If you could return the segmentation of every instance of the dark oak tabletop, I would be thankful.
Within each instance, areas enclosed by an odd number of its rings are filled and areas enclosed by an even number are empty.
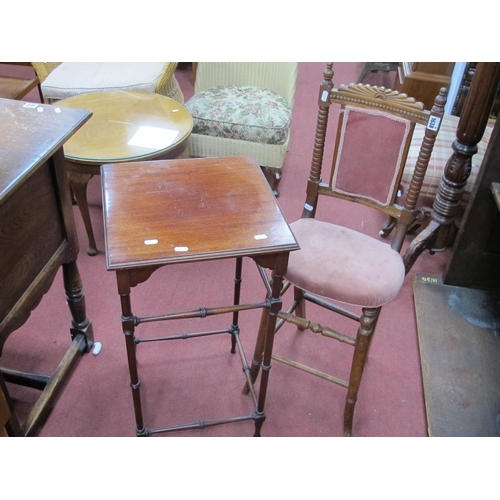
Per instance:
[[[245,157],[212,158],[137,162],[125,164],[108,164],[101,167],[106,245],[107,264],[108,270],[240,256],[248,256],[293,251],[299,247],[260,168],[253,159]]]
[[[88,111],[80,109],[60,108],[55,106],[5,99],[0,99],[0,200],[28,177],[34,165],[39,165],[52,155],[69,137],[91,117],[92,113]]]

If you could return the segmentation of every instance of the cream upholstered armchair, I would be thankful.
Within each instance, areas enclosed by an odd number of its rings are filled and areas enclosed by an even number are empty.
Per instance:
[[[31,62],[40,81],[42,93],[45,103],[51,104],[61,99],[86,92],[120,90],[141,91],[161,94],[171,98],[182,104],[184,100],[182,92],[174,74],[177,62],[55,62]]]
[[[296,86],[298,62],[199,62],[197,66],[194,95],[185,105],[193,116],[194,126],[189,141],[190,155],[194,157],[207,157],[241,155],[253,155],[269,178],[276,197],[285,155],[289,147],[291,122]]]

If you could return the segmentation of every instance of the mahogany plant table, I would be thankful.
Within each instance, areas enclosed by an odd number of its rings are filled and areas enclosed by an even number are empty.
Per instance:
[[[64,150],[70,185],[83,219],[89,243],[87,250],[88,255],[96,255],[98,251],[96,245],[89,212],[87,197],[87,186],[92,176],[100,174],[100,166],[105,163],[118,163],[143,160],[176,158],[184,152],[193,126],[193,120],[186,108],[174,100],[160,94],[141,92],[119,91],[100,91],[76,95],[57,102],[57,106],[86,109],[92,111],[93,115],[87,124],[64,145]]]
[[[299,247],[260,168],[254,160],[244,157],[222,157],[218,158],[186,159],[102,165],[101,170],[107,269],[116,272],[122,312],[122,327],[125,338],[136,423],[136,435],[141,436],[183,429],[197,428],[245,420],[255,420],[255,436],[260,436],[260,430],[265,419],[264,409],[277,315],[281,308],[280,287],[287,268],[289,252]],[[191,423],[155,429],[148,428],[144,425],[136,351],[143,342],[173,340],[209,336],[230,333],[232,354],[238,349],[246,379],[255,407],[253,412],[246,415]],[[153,272],[162,266],[230,258],[236,259],[233,303],[227,306],[205,307],[189,311],[169,313],[160,316],[138,317],[134,315],[131,304],[131,288],[148,280]],[[255,390],[239,336],[238,312],[261,308],[262,312],[260,327],[266,331],[264,355],[260,352],[256,359],[263,359],[259,392]],[[219,314],[233,314],[230,327],[215,331],[185,333],[152,339],[138,337],[135,331],[137,326],[143,323],[204,317]],[[268,285],[266,298],[263,302],[240,304],[242,257],[248,257],[272,272],[274,277],[272,287]]]

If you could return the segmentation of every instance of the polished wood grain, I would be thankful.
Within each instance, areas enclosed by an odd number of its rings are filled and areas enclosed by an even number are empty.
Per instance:
[[[61,110],[51,106],[4,99],[0,99],[0,157],[1,161],[0,178],[0,201],[5,201],[9,196],[13,196],[15,189],[23,183],[36,172],[36,166],[52,157],[65,141],[69,139],[74,132],[75,123],[81,125],[92,116],[88,111],[80,110]]]
[[[242,255],[259,255],[295,249],[296,243],[263,175],[252,160],[244,157],[216,158],[129,163],[122,165],[102,165],[102,176],[107,262],[108,269],[120,269],[145,265],[212,259]]]
[[[93,343],[92,325],[86,314],[85,298],[77,263],[78,246],[67,176],[65,169],[62,144],[91,117],[91,113],[85,110],[59,109],[52,106],[0,99],[0,233],[0,303],[0,353],[10,334],[23,324],[51,286],[57,272],[62,265],[65,292],[72,319],[70,330],[72,341],[56,372],[50,376],[39,377],[35,374],[1,370],[6,381],[42,389],[42,394],[25,422],[17,427],[22,435],[34,435],[39,428],[83,352],[89,350]]]
[[[122,327],[125,338],[136,424],[137,436],[251,420],[255,422],[254,436],[259,436],[265,419],[265,405],[276,323],[281,306],[280,289],[287,268],[289,252],[298,249],[298,245],[260,168],[254,159],[243,157],[225,157],[111,164],[101,166],[103,194],[107,269],[116,271],[118,291],[122,310]],[[231,334],[231,353],[239,352],[246,381],[246,390],[252,394],[254,412],[244,415],[152,429],[145,426],[140,389],[141,383],[136,356],[136,352],[142,342],[174,340],[210,336],[220,334]],[[235,257],[234,299],[231,305],[197,309],[139,318],[133,314],[130,295],[131,288],[146,281],[155,270],[166,265]],[[227,328],[215,331],[186,333],[145,340],[135,335],[135,328],[143,323],[204,317],[232,313],[232,324]],[[264,339],[261,352],[263,366],[258,395],[239,338],[238,316],[240,312],[258,308],[262,309],[259,338]],[[242,257],[250,257],[261,267],[271,270],[272,284],[265,282],[267,293],[264,302],[245,304],[240,303]]]
[[[99,175],[101,164],[160,158],[176,158],[184,152],[193,126],[193,120],[187,109],[174,100],[159,94],[138,92],[118,91],[94,92],[81,94],[59,101],[58,106],[87,109],[93,111],[93,117],[64,147],[70,184],[81,213],[89,241],[87,251],[88,255],[96,255],[98,251],[96,245],[87,200],[87,184],[94,175]]]

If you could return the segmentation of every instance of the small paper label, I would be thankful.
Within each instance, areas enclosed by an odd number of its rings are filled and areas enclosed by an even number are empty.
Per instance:
[[[439,129],[440,122],[441,120],[440,118],[435,116],[431,116],[428,122],[427,127],[429,130],[436,131]]]
[[[144,240],[144,244],[147,245],[153,245],[158,244],[159,240],[157,239],[146,239],[148,240]]]
[[[182,246],[178,246],[180,247],[176,247],[175,246],[174,251],[179,252],[186,252],[190,249],[188,247]]]
[[[28,108],[35,108],[39,105],[36,103],[25,103],[23,106],[23,107]]]
[[[326,90],[325,89],[322,93],[321,97],[321,101],[323,102],[327,102],[329,94],[330,93]]]
[[[260,235],[256,235],[255,234],[254,239],[259,240],[267,239],[267,235],[265,234],[258,234]]]
[[[310,205],[306,203],[304,206],[304,207],[307,211],[311,211],[313,210],[313,206]]]

